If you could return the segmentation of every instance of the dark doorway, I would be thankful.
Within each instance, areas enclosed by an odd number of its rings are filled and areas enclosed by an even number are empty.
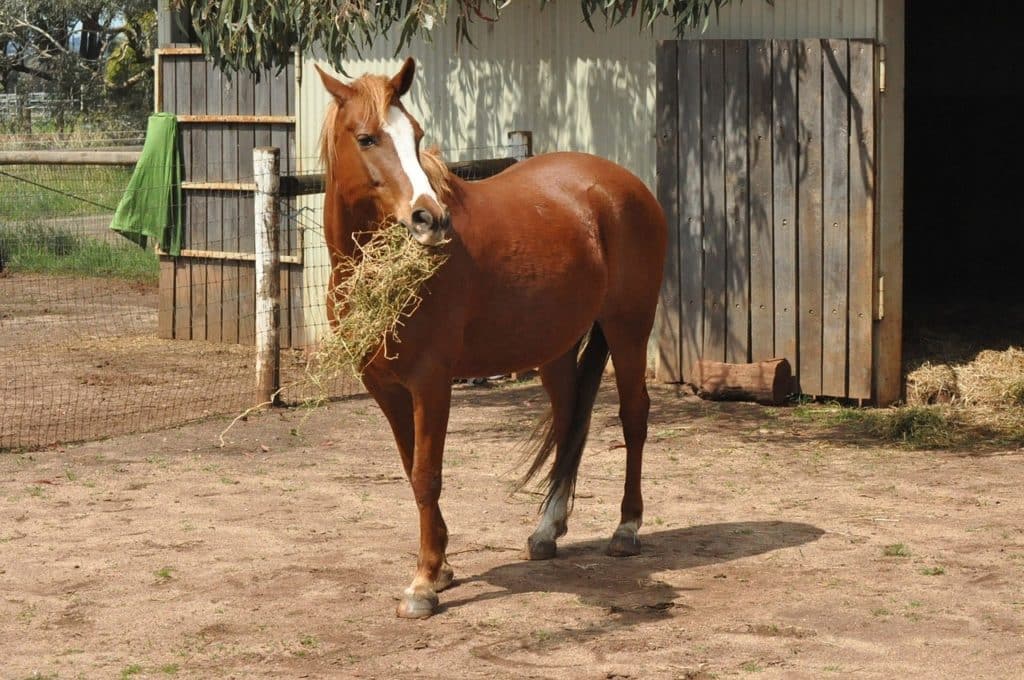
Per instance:
[[[1020,131],[1024,69],[1018,28],[1001,5],[978,3],[965,12],[963,2],[935,0],[907,4],[905,231],[905,329],[906,369],[912,369],[915,362],[945,352],[944,361],[964,360],[979,349],[1024,345],[1024,182],[1023,161],[1016,146]]]

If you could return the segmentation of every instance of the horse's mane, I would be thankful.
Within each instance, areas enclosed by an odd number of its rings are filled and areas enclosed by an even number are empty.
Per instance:
[[[391,104],[393,94],[386,77],[374,75],[365,75],[349,84],[358,94],[349,101],[359,100],[363,109],[361,113],[365,120],[376,118],[378,122],[383,122],[386,118],[388,108]],[[420,163],[432,187],[440,200],[446,203],[452,197],[451,174],[437,147],[420,150]],[[320,138],[320,159],[326,171],[328,181],[331,176],[333,163],[336,157],[335,140],[335,128],[339,119],[338,112],[339,106],[337,100],[332,97],[327,110]]]

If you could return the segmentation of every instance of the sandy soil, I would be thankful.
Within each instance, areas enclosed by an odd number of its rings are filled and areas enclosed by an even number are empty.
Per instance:
[[[253,346],[157,339],[158,286],[112,279],[63,277],[10,273],[0,278],[0,448],[22,448],[146,431],[180,424],[216,414],[238,412],[254,404],[255,351]],[[297,351],[282,352],[283,385],[302,380],[306,355]],[[333,381],[329,387],[332,396],[349,395],[361,390],[349,378]],[[296,402],[317,392],[304,384],[285,390],[285,399]]]
[[[225,420],[34,453],[0,455],[0,678],[56,677],[420,678],[1017,677],[1024,666],[1024,451],[941,453],[891,451],[794,418],[786,411],[739,404],[708,404],[656,386],[646,467],[644,555],[625,559],[606,558],[602,549],[617,520],[624,460],[613,392],[603,389],[581,475],[575,513],[557,559],[541,563],[520,561],[519,551],[535,520],[537,495],[506,493],[519,441],[545,403],[538,385],[530,384],[456,390],[442,500],[451,533],[449,553],[458,581],[442,595],[443,610],[429,621],[411,622],[393,617],[398,594],[413,574],[416,542],[415,509],[383,418],[367,398],[353,398],[310,412],[271,412],[238,423],[217,446]]]

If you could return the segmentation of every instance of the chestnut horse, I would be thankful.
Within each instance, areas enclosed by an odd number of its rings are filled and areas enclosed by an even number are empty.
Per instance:
[[[322,82],[333,98],[324,125],[321,150],[327,174],[323,229],[333,260],[354,254],[353,235],[375,229],[386,217],[401,222],[419,244],[447,250],[448,260],[427,284],[420,307],[400,327],[398,343],[376,356],[364,367],[363,382],[389,422],[418,507],[420,536],[417,570],[398,607],[399,617],[429,617],[438,605],[437,592],[452,584],[453,572],[446,559],[447,529],[438,505],[453,378],[511,373],[537,367],[551,402],[551,413],[525,484],[555,452],[539,524],[527,542],[527,559],[554,558],[557,539],[565,534],[570,503],[600,381],[610,353],[613,360],[626,448],[626,470],[620,522],[607,548],[610,555],[636,555],[640,550],[638,531],[642,522],[641,465],[649,407],[645,378],[647,341],[654,321],[668,232],[662,208],[639,178],[609,161],[581,153],[550,153],[518,163],[493,178],[469,183],[451,175],[437,157],[419,150],[423,131],[400,101],[413,82],[415,63],[409,58],[395,77],[368,75],[346,84],[320,71]]]

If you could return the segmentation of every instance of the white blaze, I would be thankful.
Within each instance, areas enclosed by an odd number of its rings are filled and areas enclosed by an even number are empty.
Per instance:
[[[409,204],[414,205],[418,198],[425,195],[429,197],[439,204],[439,201],[419,161],[417,150],[414,130],[411,123],[405,113],[397,107],[391,106],[388,111],[387,119],[383,126],[383,131],[391,137],[402,167],[412,186],[412,196]]]

